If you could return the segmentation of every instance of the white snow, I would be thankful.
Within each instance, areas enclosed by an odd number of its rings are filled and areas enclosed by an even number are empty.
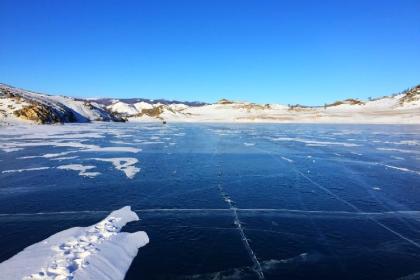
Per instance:
[[[289,162],[294,162],[294,161],[290,159],[283,156],[281,156],[282,159]]]
[[[153,141],[155,142],[149,141],[137,141],[136,142],[140,144],[138,145],[143,145],[158,144],[163,144],[166,142],[158,141]]]
[[[184,104],[171,104],[167,106],[169,107],[169,108],[176,111],[181,111],[189,108],[190,107]]]
[[[255,144],[256,143],[251,143],[245,142],[244,145],[247,146],[254,146]]]
[[[128,269],[139,248],[145,246],[149,241],[147,234],[141,231],[133,233],[120,232],[121,228],[129,222],[140,220],[137,215],[128,205],[112,213],[103,220],[91,226],[85,227],[75,227],[57,233],[38,243],[31,245],[16,255],[0,264],[0,278],[10,280],[27,280],[31,279],[56,280],[85,280],[102,279],[123,280]]]
[[[389,156],[392,158],[398,160],[406,160],[402,157],[394,156]]]
[[[50,153],[42,155],[36,156],[26,156],[20,157],[17,159],[23,159],[40,158],[52,158],[59,157],[67,155],[71,153],[75,153],[77,151],[67,151],[69,152],[54,153]]]
[[[108,106],[108,109],[112,111],[113,112],[130,115],[135,115],[139,113],[135,106],[120,101],[118,102]]]
[[[102,173],[98,172],[86,172],[89,170],[96,168],[96,166],[86,166],[79,164],[69,164],[67,165],[62,165],[57,167],[57,169],[79,171],[79,175],[82,176],[90,177],[94,177]]]
[[[4,147],[6,148],[1,148],[1,150],[3,150],[5,152],[12,152],[16,151],[23,150],[23,148],[10,148]]]
[[[138,122],[145,122],[160,121],[164,120],[172,122],[229,122],[262,123],[373,123],[420,123],[420,102],[416,105],[399,105],[399,97],[385,98],[373,101],[369,101],[362,105],[356,105],[346,104],[324,108],[322,107],[312,107],[291,109],[287,106],[276,104],[272,104],[266,106],[244,102],[235,102],[231,104],[213,104],[195,107],[190,107],[184,104],[173,104],[169,105],[159,104],[149,104],[148,108],[160,106],[162,111],[159,116],[153,117],[146,115],[139,116],[134,114],[130,114],[132,109],[128,109],[123,112],[129,116],[129,121]]]
[[[0,121],[5,122],[31,123],[32,122],[20,119],[14,115],[15,111],[31,105],[31,102],[39,103],[49,107],[62,114],[72,112],[77,122],[84,122],[100,120],[111,120],[111,115],[100,105],[86,100],[77,100],[73,98],[62,96],[46,95],[8,86],[4,84],[0,84],[0,89],[11,91],[16,97],[0,97],[0,112],[5,112],[0,114]]]
[[[98,147],[94,147],[83,150],[81,151],[88,152],[120,152],[137,153],[141,151],[143,151],[139,148],[129,147],[100,147],[96,146]]]
[[[134,104],[135,109],[139,112],[140,112],[144,109],[153,109],[153,105],[149,103],[145,102],[141,101],[143,102],[138,102]]]
[[[65,141],[43,140],[45,141],[38,140],[40,141],[26,142],[11,142],[5,143],[7,142],[0,143],[0,149],[10,151],[10,149],[22,149],[25,147],[48,146],[61,147],[78,148],[80,152],[118,152],[137,153],[141,151],[141,148],[127,147],[118,147],[114,146],[108,147],[101,147],[97,145],[90,144],[86,144],[81,142],[69,141]],[[29,156],[25,158],[38,157],[47,157],[44,155],[42,156]],[[52,157],[56,156],[56,154],[46,156],[48,157]],[[75,151],[65,152],[68,153],[73,153],[77,151]]]
[[[131,179],[140,171],[140,168],[133,166],[139,161],[135,158],[93,158],[94,160],[112,163],[115,168],[125,173],[126,176]]]
[[[383,165],[388,168],[389,168],[401,171],[406,172],[414,173],[420,175],[420,171],[411,170],[406,168],[400,167],[389,165],[385,165],[387,164]]]
[[[36,171],[50,169],[50,167],[36,167],[34,168],[19,169],[9,170],[5,170],[1,172],[3,173],[19,173],[27,171]]]
[[[57,160],[59,161],[66,160],[75,159],[79,157],[77,156],[71,156],[67,157],[60,157],[50,159],[52,160]]]
[[[409,153],[420,154],[420,151],[412,150],[401,149],[393,148],[383,148],[379,147],[381,148],[376,148],[377,150],[382,151],[388,151],[404,153]]]
[[[339,146],[352,147],[359,146],[358,144],[342,142],[338,142],[320,141],[313,140],[298,138],[283,137],[280,137],[276,138],[271,138],[272,141],[282,141],[291,142],[291,141],[304,143],[308,146],[322,146],[335,145]]]

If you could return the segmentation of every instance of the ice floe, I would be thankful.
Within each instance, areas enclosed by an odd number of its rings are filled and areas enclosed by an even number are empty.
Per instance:
[[[11,280],[28,280],[32,279],[57,280],[61,279],[72,280],[102,279],[123,280],[127,271],[139,248],[145,246],[149,241],[148,235],[143,230],[134,233],[120,232],[121,228],[130,222],[139,220],[138,215],[127,206],[111,213],[111,214],[103,220],[91,226],[85,227],[75,227],[57,233],[38,243],[31,245],[16,255],[0,264],[0,278]]]

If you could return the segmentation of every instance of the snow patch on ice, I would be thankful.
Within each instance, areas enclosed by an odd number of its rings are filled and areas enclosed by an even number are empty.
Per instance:
[[[30,246],[8,260],[0,264],[0,276],[9,280],[34,279],[55,280],[62,279],[71,280],[104,279],[123,280],[126,273],[133,259],[137,254],[139,248],[145,246],[149,241],[148,235],[141,231],[133,233],[120,232],[121,228],[130,222],[139,220],[138,215],[127,206],[111,213],[111,214],[103,220],[94,225],[86,227],[75,227],[59,232],[40,242]]]
[[[128,147],[93,147],[85,150],[81,150],[84,152],[120,152],[137,153],[143,150],[138,148]]]
[[[53,153],[48,153],[43,155],[35,156],[28,156],[20,157],[17,159],[24,159],[41,158],[52,158],[59,157],[67,155],[71,153],[75,153],[77,151],[67,151],[69,152]]]
[[[244,142],[246,143],[242,143],[246,146],[254,146],[255,144],[256,143],[252,143]]]
[[[125,173],[126,176],[130,179],[134,178],[134,177],[140,170],[140,168],[133,166],[139,161],[135,158],[93,158],[94,160],[106,162],[111,162],[116,169],[121,171]]]
[[[60,157],[50,159],[52,160],[57,160],[59,161],[66,160],[75,159],[79,157],[77,156],[71,156],[67,157]]]
[[[284,137],[279,137],[277,138],[271,138],[272,141],[277,141],[294,142],[298,142],[306,144],[306,146],[326,146],[333,145],[338,146],[351,147],[360,146],[360,145],[352,143],[340,142],[319,141],[318,141],[300,138]]]
[[[1,172],[3,173],[19,173],[27,171],[36,171],[50,169],[50,167],[36,167],[34,168],[21,169],[9,170],[5,170]]]
[[[406,160],[402,157],[394,156],[391,155],[390,157],[397,160]]]
[[[289,162],[294,162],[294,161],[290,159],[283,156],[281,156],[282,159]]]
[[[5,152],[12,152],[21,150],[24,148],[19,148],[13,147],[9,148],[5,147],[6,148],[1,148],[1,150],[3,150]]]
[[[145,145],[156,144],[163,144],[166,142],[158,141],[153,142],[149,141],[135,141],[137,142],[141,145]]]
[[[414,173],[420,175],[420,171],[417,171],[401,167],[398,167],[390,165],[384,165],[385,167],[401,171],[406,172]]]
[[[419,151],[409,150],[402,149],[390,148],[376,148],[377,150],[384,151],[393,151],[403,153],[414,153],[418,154],[420,153]]]
[[[16,142],[4,143],[0,143],[0,148],[4,151],[13,151],[17,149],[22,149],[25,147],[50,146],[59,147],[67,147],[80,149],[79,152],[118,152],[137,153],[141,151],[141,149],[132,147],[101,147],[97,145],[81,143],[85,140],[81,140],[80,142],[70,141],[62,142],[64,141],[37,141],[21,143]],[[76,152],[75,150],[70,152]],[[38,157],[37,155],[32,157]]]
[[[57,167],[57,169],[79,171],[79,175],[82,176],[90,177],[94,177],[102,173],[98,172],[87,172],[88,170],[96,168],[96,166],[86,166],[79,164],[69,164],[67,165],[62,165]]]

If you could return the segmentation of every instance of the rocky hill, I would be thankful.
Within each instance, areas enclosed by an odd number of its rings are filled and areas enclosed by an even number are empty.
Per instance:
[[[125,121],[122,117],[115,113],[110,112],[102,105],[86,100],[80,100],[63,96],[55,96],[37,93],[17,88],[4,84],[0,84],[0,121],[5,122],[25,121],[38,123],[42,124],[51,123],[80,122],[101,121]]]

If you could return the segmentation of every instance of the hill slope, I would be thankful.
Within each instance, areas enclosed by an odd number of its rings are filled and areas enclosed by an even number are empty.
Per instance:
[[[87,100],[78,100],[70,97],[46,95],[12,87],[4,84],[0,84],[0,121],[7,122],[25,121],[45,124],[43,123],[73,122],[108,121],[123,121],[123,119],[116,114],[114,114],[101,105]]]

